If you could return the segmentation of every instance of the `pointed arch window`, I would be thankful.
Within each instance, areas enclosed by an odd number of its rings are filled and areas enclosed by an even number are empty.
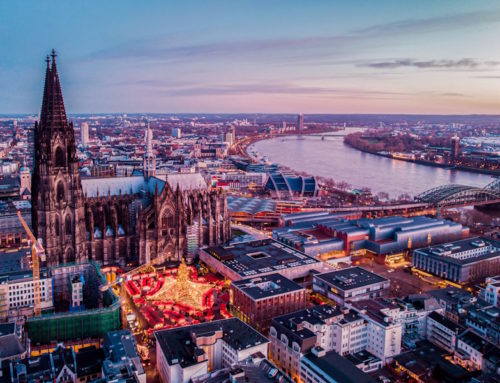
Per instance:
[[[55,218],[55,232],[56,236],[59,236],[60,234],[60,223],[59,218],[57,215]]]
[[[55,153],[55,166],[58,167],[64,167],[65,165],[65,157],[63,149],[61,147],[57,147]]]
[[[71,235],[72,233],[72,223],[71,216],[68,214],[65,219],[65,229],[66,235]]]
[[[171,210],[167,208],[163,213],[161,217],[161,228],[162,236],[172,235],[175,231],[175,213]]]
[[[65,194],[64,185],[62,181],[59,181],[57,185],[57,201],[59,202],[64,200],[65,198]]]

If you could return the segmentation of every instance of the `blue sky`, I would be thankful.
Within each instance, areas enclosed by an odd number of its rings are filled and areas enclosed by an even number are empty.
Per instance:
[[[0,113],[37,113],[40,107],[44,74],[44,56],[54,47],[58,52],[58,62],[67,109],[70,113],[129,112],[187,112],[342,113],[500,113],[500,3],[496,1],[283,1],[100,1],[38,1],[0,1]]]

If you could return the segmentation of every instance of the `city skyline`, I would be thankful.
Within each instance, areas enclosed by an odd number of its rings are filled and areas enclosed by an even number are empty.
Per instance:
[[[403,4],[387,1],[373,5],[361,2],[347,4],[318,1],[311,7],[298,2],[268,4],[251,2],[232,4],[227,2],[178,4],[150,2],[147,7],[139,7],[132,2],[110,2],[96,6],[91,2],[66,4],[52,1],[21,6],[13,3],[0,5],[1,43],[5,50],[0,61],[0,113],[38,113],[41,83],[38,74],[45,64],[40,58],[54,47],[62,58],[60,69],[64,79],[62,84],[69,113],[116,113],[121,112],[166,113],[320,113],[499,114],[500,96],[497,85],[500,80],[500,58],[496,36],[500,23],[500,7],[491,1]]]

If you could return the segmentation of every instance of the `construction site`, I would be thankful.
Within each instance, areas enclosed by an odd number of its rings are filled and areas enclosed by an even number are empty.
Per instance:
[[[108,332],[121,328],[120,313],[120,301],[111,288],[102,292],[100,287],[108,284],[98,265],[92,262],[63,265],[52,269],[53,281],[53,291],[55,306],[55,312],[47,313],[27,319],[26,324],[26,330],[34,346],[59,342],[69,340],[82,340],[101,337]],[[75,280],[81,289],[80,299],[73,299]]]

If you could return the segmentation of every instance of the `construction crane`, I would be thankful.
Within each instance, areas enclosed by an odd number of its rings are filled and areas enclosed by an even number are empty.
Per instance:
[[[32,252],[32,257],[33,280],[34,296],[34,315],[37,317],[41,315],[41,307],[40,284],[40,261],[45,262],[45,252],[41,242],[36,239],[28,225],[23,218],[21,213],[19,210],[17,213],[20,221],[25,230],[28,237],[31,242]]]

